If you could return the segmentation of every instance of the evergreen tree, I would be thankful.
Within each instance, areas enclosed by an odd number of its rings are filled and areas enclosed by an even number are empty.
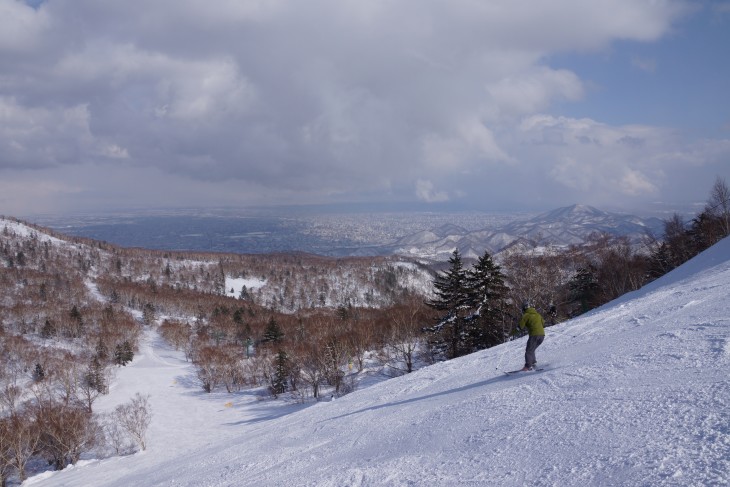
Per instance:
[[[33,374],[33,378],[34,382],[40,382],[44,380],[45,378],[45,372],[43,368],[40,363],[36,363]]]
[[[282,394],[288,390],[288,380],[290,369],[290,362],[287,353],[280,349],[275,358],[275,367],[274,374],[272,378],[271,391],[274,395]]]
[[[589,264],[586,266],[580,267],[570,281],[568,285],[570,293],[570,302],[580,305],[576,314],[581,314],[590,310],[594,305],[595,299],[599,288],[596,276],[597,270],[594,265]]]
[[[467,305],[472,311],[472,317],[467,327],[470,338],[472,349],[478,350],[490,347],[504,342],[509,331],[504,329],[504,319],[503,312],[507,288],[505,284],[505,277],[501,270],[500,266],[495,263],[489,253],[485,252],[483,256],[479,258],[477,262],[467,273],[466,277]]]
[[[284,334],[279,325],[277,321],[272,317],[271,317],[265,329],[263,337],[262,342],[269,343],[278,343],[282,341]]]
[[[662,242],[654,248],[649,257],[648,268],[648,278],[652,280],[662,276],[670,271],[674,268],[671,250],[669,246],[666,242]]]
[[[127,366],[126,365],[127,362],[124,359],[123,349],[122,344],[118,344],[115,346],[114,357],[114,363],[117,365]]]
[[[239,325],[243,324],[243,314],[244,310],[243,309],[239,307],[234,312],[232,318],[233,322]]]
[[[132,361],[134,357],[134,351],[130,342],[125,340],[122,345],[123,354],[123,358],[128,362]]]
[[[41,330],[40,333],[42,338],[50,338],[54,336],[56,332],[56,331],[49,319],[46,319],[44,325]]]
[[[244,285],[243,285],[239,294],[239,299],[244,300],[248,300],[250,297],[246,286]]]
[[[124,341],[123,343],[119,344],[115,347],[114,360],[115,364],[124,366],[128,363],[132,361],[134,356],[134,352],[131,345],[129,341]]]
[[[466,280],[466,275],[458,249],[455,249],[449,260],[450,269],[445,272],[437,274],[433,283],[435,290],[435,298],[425,303],[430,307],[443,313],[435,326],[427,329],[432,335],[430,342],[433,351],[437,355],[445,354],[445,358],[454,358],[469,352],[466,345],[467,337],[463,329],[463,320],[468,304],[468,296]]]
[[[90,389],[98,392],[105,395],[108,391],[108,388],[104,374],[104,368],[102,364],[96,356],[94,356],[89,365],[84,376],[85,385]]]

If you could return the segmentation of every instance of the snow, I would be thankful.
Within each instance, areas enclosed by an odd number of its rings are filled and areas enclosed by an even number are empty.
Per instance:
[[[141,352],[131,365],[119,370],[110,394],[97,401],[98,410],[108,410],[139,392],[149,395],[154,415],[145,452],[123,457],[84,462],[60,472],[44,473],[28,480],[26,486],[200,486],[293,485],[304,486],[435,485],[554,486],[636,485],[727,486],[730,474],[730,299],[730,239],[726,239],[682,267],[638,291],[579,318],[547,329],[547,338],[536,354],[544,371],[505,376],[504,371],[521,367],[525,338],[367,387],[333,401],[306,406],[259,399],[251,392],[206,394],[195,385],[193,369],[178,352],[168,349],[153,332],[147,332]]]
[[[237,278],[225,277],[225,283],[226,295],[232,297],[239,298],[241,291],[244,286],[249,291],[263,287],[266,283],[266,280],[255,278]]]
[[[34,236],[41,242],[49,242],[55,245],[68,245],[67,243],[59,239],[38,231],[23,223],[14,221],[1,216],[0,217],[0,232],[4,232],[7,231],[20,237],[29,237]]]

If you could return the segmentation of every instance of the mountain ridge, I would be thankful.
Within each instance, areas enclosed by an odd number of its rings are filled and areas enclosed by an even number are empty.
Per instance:
[[[399,239],[392,247],[392,253],[434,260],[446,260],[454,250],[458,248],[463,258],[476,259],[486,251],[495,255],[517,245],[527,248],[534,248],[550,246],[564,247],[584,244],[591,235],[598,233],[627,237],[633,245],[640,245],[647,236],[660,234],[663,230],[663,221],[655,217],[643,218],[635,215],[603,211],[588,205],[575,204],[570,206],[554,209],[525,220],[518,220],[496,228],[441,235],[435,232],[421,232],[416,239],[415,234]]]

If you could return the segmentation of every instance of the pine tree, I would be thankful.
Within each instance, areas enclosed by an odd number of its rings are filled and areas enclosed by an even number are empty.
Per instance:
[[[271,388],[272,394],[277,395],[282,394],[288,390],[288,380],[290,369],[290,362],[287,353],[280,349],[276,357],[274,374],[272,378]]]
[[[435,298],[425,304],[443,313],[435,326],[426,330],[432,334],[431,346],[436,355],[445,354],[447,358],[454,358],[468,353],[466,343],[467,337],[463,329],[463,320],[468,304],[468,296],[466,280],[466,275],[458,249],[455,249],[449,260],[450,267],[448,271],[437,274],[433,283],[435,290]]]
[[[123,349],[122,344],[118,344],[115,346],[114,357],[114,362],[117,366],[118,365],[126,366],[126,362],[124,359]]]
[[[278,343],[282,341],[284,334],[281,329],[277,321],[272,317],[271,317],[265,329],[263,337],[262,342],[269,343]]]
[[[473,317],[468,328],[473,350],[479,350],[503,343],[508,333],[504,328],[504,320],[503,311],[507,288],[505,284],[505,277],[501,270],[500,266],[495,263],[489,253],[485,252],[479,259],[472,269],[467,272],[466,279],[468,306],[472,311]]]
[[[56,331],[52,324],[47,318],[40,332],[42,338],[50,338],[54,336],[56,332]]]
[[[134,356],[134,351],[130,342],[125,340],[122,345],[123,345],[123,356],[126,361],[126,362],[130,362],[133,360]]]
[[[570,302],[578,304],[579,308],[577,314],[581,314],[590,310],[594,305],[595,298],[599,288],[596,276],[597,270],[594,265],[588,264],[587,266],[581,267],[577,270],[575,275],[571,279],[568,285],[570,292]]]
[[[89,389],[96,391],[102,394],[106,394],[108,392],[108,388],[104,374],[104,367],[96,356],[94,356],[91,361],[84,376],[85,384]]]
[[[75,337],[81,336],[83,329],[84,324],[82,316],[77,306],[75,304],[70,311],[69,315],[74,325],[75,325],[74,334]]]
[[[40,363],[36,363],[33,374],[33,378],[34,382],[40,382],[44,380],[45,378],[45,372],[43,368]]]
[[[239,299],[243,300],[247,300],[250,298],[247,287],[244,285],[243,285],[239,294]]]
[[[672,255],[670,247],[668,246],[666,242],[662,242],[653,250],[649,258],[648,269],[648,277],[652,280],[662,276],[670,271],[674,268],[672,261]]]
[[[134,356],[134,352],[131,345],[129,341],[124,341],[123,343],[117,344],[115,348],[114,359],[115,364],[124,366],[128,363],[132,361]]]

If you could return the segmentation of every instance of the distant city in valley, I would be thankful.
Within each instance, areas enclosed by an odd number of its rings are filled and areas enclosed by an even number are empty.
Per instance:
[[[185,209],[60,216],[39,216],[29,219],[35,223],[49,227],[68,235],[79,236],[105,241],[127,247],[180,251],[185,250],[198,251],[247,253],[304,252],[328,256],[365,256],[390,255],[399,238],[450,224],[467,231],[493,229],[535,215],[526,213],[434,212],[366,212],[346,213],[274,210]]]

